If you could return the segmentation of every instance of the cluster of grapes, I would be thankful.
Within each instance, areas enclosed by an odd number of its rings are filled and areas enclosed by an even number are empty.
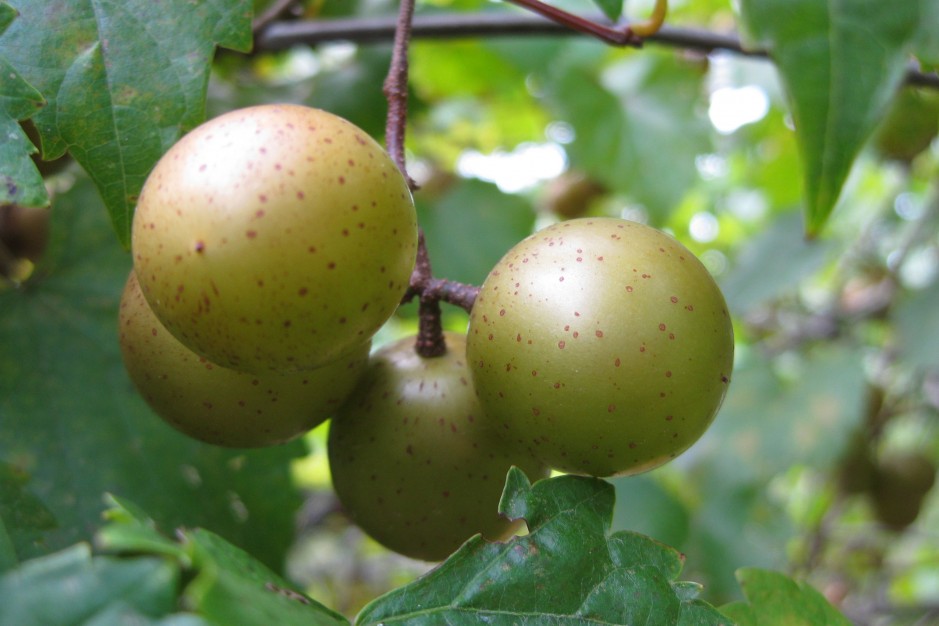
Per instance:
[[[378,541],[399,552],[427,560],[441,560],[476,532],[500,540],[517,528],[496,513],[506,472],[514,464],[535,480],[554,470],[600,476],[622,475],[652,469],[686,450],[707,428],[724,398],[733,362],[733,333],[723,297],[701,262],[675,240],[652,228],[611,217],[570,220],[541,230],[510,250],[481,285],[466,334],[446,333],[446,353],[432,358],[419,355],[412,337],[370,352],[373,334],[389,319],[406,293],[417,252],[417,218],[405,178],[380,146],[349,122],[320,110],[291,105],[266,105],[227,113],[195,129],[168,151],[147,179],[134,217],[132,243],[134,266],[120,306],[120,335],[125,364],[135,385],[157,414],[181,431],[208,443],[238,447],[266,446],[288,441],[331,418],[328,448],[333,487],[351,518]]]

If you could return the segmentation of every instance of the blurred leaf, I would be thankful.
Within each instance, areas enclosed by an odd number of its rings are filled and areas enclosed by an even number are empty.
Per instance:
[[[571,123],[576,133],[575,139],[566,147],[573,167],[584,171],[610,188],[645,206],[658,224],[665,220],[698,178],[695,162],[697,155],[711,151],[707,124],[700,115],[703,72],[691,65],[680,62],[673,56],[646,51],[641,55],[626,56],[599,76],[590,69],[576,65],[557,76],[550,92],[551,103],[561,118]]]
[[[935,282],[924,290],[911,292],[897,304],[895,315],[898,348],[907,364],[920,367],[934,367],[939,365],[939,316],[935,315],[939,307],[939,282]]]
[[[801,150],[804,170],[806,229],[809,234],[818,234],[833,210],[855,158],[880,119],[904,77],[909,53],[930,0],[913,0],[901,3],[884,3],[877,0],[847,0],[836,3],[813,0],[741,0],[741,17],[755,44],[768,49],[780,73],[787,92]]]
[[[0,143],[0,203],[34,207],[49,205],[49,198],[41,176],[29,156],[37,151],[17,122],[31,117],[46,103],[41,94],[28,83],[6,59],[0,46],[0,137],[5,138]],[[1,36],[18,14],[9,4],[0,1],[0,34]]]
[[[16,546],[29,544],[39,539],[44,531],[54,528],[56,524],[55,518],[43,504],[28,488],[28,479],[9,464],[0,462],[0,572],[11,567],[17,563]]]
[[[710,428],[692,450],[695,464],[706,463],[733,480],[760,484],[795,464],[805,464],[822,471],[836,462],[848,443],[850,435],[863,413],[861,406],[864,397],[865,377],[862,358],[856,350],[831,346],[804,354],[785,379],[776,373],[769,362],[754,357],[742,368],[736,370],[721,411]]]
[[[678,549],[682,547],[688,538],[690,519],[690,513],[685,504],[672,493],[652,474],[641,475],[618,478],[611,480],[616,490],[616,502],[612,524],[613,530],[628,530],[649,536]]]
[[[757,569],[747,568],[738,571],[737,576],[749,603],[738,602],[722,607],[721,612],[736,621],[739,626],[815,626],[823,624],[827,626],[850,626],[851,622],[827,602],[819,592],[806,583],[798,583],[780,573]]]
[[[591,623],[644,625],[663,624],[721,624],[727,622],[711,607],[697,598],[698,589],[696,585],[674,581],[682,567],[682,556],[673,549],[641,535],[627,532],[608,533],[615,498],[613,487],[604,480],[567,476],[540,481],[532,486],[522,472],[514,468],[510,470],[500,510],[511,519],[525,518],[531,534],[502,543],[486,543],[479,535],[471,539],[445,563],[417,581],[377,599],[360,612],[356,624],[491,624],[580,624]]]
[[[380,137],[384,136],[387,101],[382,90],[383,82],[388,71],[391,57],[390,48],[383,46],[359,49],[352,59],[333,70],[319,73],[313,80],[311,97],[307,100],[307,104],[325,109],[350,121],[358,126],[371,136]],[[413,112],[416,98],[409,96],[409,112]]]
[[[118,559],[111,557],[92,557],[89,545],[81,543],[60,552],[29,561],[0,577],[0,626],[47,626],[51,625],[107,623],[103,618],[117,610],[123,612],[129,609],[147,616],[165,615],[175,609],[177,587],[179,583],[179,568],[172,563],[158,558]]]
[[[418,42],[412,47],[410,80],[414,93],[424,102],[435,104],[426,114],[412,117],[411,122],[420,132],[414,134],[419,140],[420,151],[449,166],[464,150],[475,149],[485,153],[502,148],[510,148],[525,141],[543,141],[547,117],[537,100],[531,97],[525,72],[512,57],[513,51],[528,49],[515,41],[496,44],[472,40],[452,42]]]
[[[533,210],[526,200],[518,196],[503,193],[494,185],[476,180],[460,180],[441,197],[433,202],[418,201],[419,221],[426,235],[428,250],[435,274],[449,279],[477,285],[481,284],[493,267],[510,248],[532,232],[535,217]]]
[[[939,21],[939,0],[923,0],[923,15],[920,25],[919,35],[914,48],[914,52],[922,63],[935,69],[939,67],[939,30],[935,26]]]
[[[818,271],[829,260],[835,245],[831,240],[806,240],[799,214],[788,212],[769,224],[762,232],[742,246],[732,268],[720,283],[731,310],[736,315],[741,315],[758,305],[782,295],[786,295],[797,289],[803,280]]]
[[[88,0],[15,0],[11,3],[22,15],[0,39],[0,51],[49,102],[33,119],[41,135],[43,158],[52,160],[68,150],[93,177],[111,216],[113,226],[123,244],[129,243],[130,223],[137,196],[151,167],[182,133],[203,121],[208,71],[216,44],[246,52],[251,46],[251,0],[223,0],[212,2],[129,0],[105,3]]]
[[[111,233],[95,190],[83,177],[69,193],[59,195],[53,210],[50,249],[31,280],[20,289],[0,292],[0,452],[0,461],[17,476],[17,484],[0,483],[0,502],[11,502],[22,496],[21,485],[52,515],[55,524],[10,534],[19,559],[46,553],[90,537],[100,520],[104,492],[130,496],[147,509],[162,528],[200,524],[248,550],[268,564],[278,568],[293,536],[293,517],[300,499],[290,479],[289,462],[304,451],[302,443],[256,451],[228,450],[198,443],[174,431],[151,412],[133,388],[124,370],[118,346],[116,320],[119,297],[131,263]]]

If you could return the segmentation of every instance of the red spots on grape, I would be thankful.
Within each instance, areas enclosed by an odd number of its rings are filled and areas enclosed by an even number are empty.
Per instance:
[[[245,234],[247,238],[252,239],[256,238],[257,234],[258,233],[254,230],[247,230]]]
[[[564,342],[563,340],[558,342],[558,348],[563,350],[565,347],[565,340]]]
[[[266,212],[262,209],[260,209],[255,212],[255,217],[260,219],[264,217]]]
[[[678,303],[679,299],[678,300],[677,296],[672,296],[671,295],[670,300],[672,303]]]
[[[634,289],[631,285],[627,285],[625,289],[628,293],[632,293],[634,290]]]
[[[621,365],[621,360],[620,358],[616,358],[614,361],[614,366],[616,367],[620,367]]]
[[[665,377],[670,378],[672,377],[672,371],[669,370],[665,372]]]
[[[195,242],[194,246],[194,250],[196,253],[200,253],[204,252],[206,246],[205,243],[201,240],[199,240]]]
[[[298,289],[298,296],[302,297],[308,294],[308,289],[305,287]]]
[[[505,309],[501,309],[499,312],[500,317],[504,317],[506,313],[506,311]]]
[[[614,404],[609,404],[607,408],[607,411],[610,413],[614,412],[616,408]]]
[[[332,270],[336,268],[336,263],[331,261],[327,263],[327,269]]]
[[[604,334],[602,330],[598,330],[596,331],[595,332],[595,336],[598,338],[603,338]]]
[[[666,324],[662,323],[661,322],[658,326],[659,330],[664,332],[667,329]]]

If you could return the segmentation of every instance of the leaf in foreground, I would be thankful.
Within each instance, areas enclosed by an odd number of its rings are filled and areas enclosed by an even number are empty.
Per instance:
[[[906,2],[882,2],[878,0],[845,0],[841,2],[820,2],[816,0],[741,0],[741,19],[757,44],[768,49],[782,78],[788,95],[804,168],[806,226],[809,234],[817,234],[825,224],[838,199],[854,160],[882,117],[904,77],[910,51],[920,34],[919,23],[925,19],[929,0],[913,0]]]
[[[850,626],[850,621],[829,604],[825,598],[811,586],[805,583],[800,584],[780,573],[752,568],[738,570],[737,577],[748,602],[736,602],[725,606],[721,609],[724,614],[735,620],[738,626],[813,626],[823,624],[827,626]]]
[[[108,551],[133,554],[159,554],[174,558],[185,572],[185,578],[190,581],[182,592],[183,604],[190,610],[214,624],[235,624],[245,626],[349,626],[345,618],[297,591],[284,579],[244,551],[211,532],[201,529],[178,531],[179,541],[173,541],[159,533],[153,520],[135,505],[123,499],[111,497],[112,508],[106,514],[112,522],[98,533],[98,544]]]
[[[507,517],[526,520],[531,534],[502,543],[488,543],[477,535],[439,567],[417,581],[373,601],[358,615],[357,624],[442,624],[585,625],[590,624],[646,626],[662,624],[691,625],[730,624],[715,608],[698,599],[699,586],[675,581],[684,564],[680,552],[637,533],[609,531],[614,502],[614,487],[603,480],[563,475],[531,485],[520,469],[511,469],[500,508]]]
[[[166,149],[184,132],[203,120],[209,69],[216,44],[246,52],[251,46],[250,21],[252,6],[251,0],[217,0],[213,2],[130,0],[118,2],[96,2],[89,0],[13,0],[21,15],[0,39],[0,52],[48,99],[48,104],[34,119],[42,139],[44,159],[52,160],[68,150],[94,179],[110,213],[115,230],[125,245],[129,240],[130,223],[137,196],[150,169]]]
[[[17,122],[35,114],[45,104],[41,94],[28,83],[0,53],[0,137],[4,138],[0,145],[0,204],[18,204],[24,206],[46,206],[50,200],[40,174],[29,156],[37,150]],[[18,13],[9,5],[0,1],[0,35],[6,30]]]

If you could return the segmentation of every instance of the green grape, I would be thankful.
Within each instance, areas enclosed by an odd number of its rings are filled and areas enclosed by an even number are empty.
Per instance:
[[[723,400],[731,374],[734,347],[731,320],[721,292],[701,262],[675,239],[642,224],[611,218],[584,218],[555,224],[520,242],[496,265],[483,284],[471,314],[467,355],[483,409],[511,441],[526,446],[538,457],[556,470],[598,476],[622,475],[646,471],[667,462],[691,446],[710,425]]]
[[[417,238],[416,211],[404,177],[379,145],[354,125],[325,111],[294,105],[264,105],[233,111],[209,121],[182,138],[160,160],[145,183],[132,224],[133,262],[146,298],[167,329],[192,350],[218,364],[253,373],[309,370],[336,360],[363,345],[394,312],[407,287],[415,259]]]
[[[534,481],[547,475],[547,468],[522,449],[500,438],[492,431],[476,397],[465,359],[465,336],[447,332],[448,351],[441,357],[423,358],[414,350],[414,337],[389,345],[374,354],[368,369],[354,393],[331,422],[328,444],[330,466],[334,488],[347,513],[363,530],[385,546],[404,555],[425,560],[442,560],[458,548],[465,540],[478,533],[494,541],[511,535],[519,525],[499,516],[497,510],[507,472],[515,464]]]
[[[131,272],[121,299],[119,317],[120,344],[126,369],[143,398],[162,419],[183,433],[207,443],[232,447],[260,447],[286,442],[306,432],[329,418],[350,393],[366,366],[370,342],[366,341],[348,356],[313,371],[281,374],[271,372],[255,375],[237,371],[217,365],[194,353],[172,336],[159,322],[143,296],[135,273]]]

